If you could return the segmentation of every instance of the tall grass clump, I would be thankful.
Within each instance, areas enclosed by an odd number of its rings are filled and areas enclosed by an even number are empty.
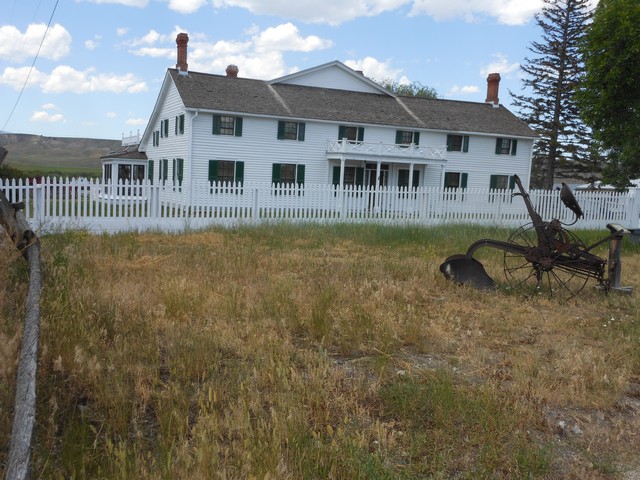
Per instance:
[[[463,252],[476,238],[507,238],[508,231],[466,226],[427,228],[372,225],[275,225],[262,227],[207,230],[176,235],[146,234],[92,235],[82,232],[46,235],[42,239],[44,281],[36,438],[33,450],[33,476],[43,478],[268,478],[289,479],[312,478],[577,478],[636,468],[635,432],[640,422],[632,413],[640,373],[638,297],[607,294],[589,288],[570,302],[500,290],[482,292],[447,281],[437,269],[447,255]],[[0,475],[6,463],[27,273],[21,257],[0,243],[0,380],[8,387],[0,390]],[[640,284],[638,252],[623,250],[623,283]],[[498,282],[503,281],[500,252],[483,252],[482,262]]]

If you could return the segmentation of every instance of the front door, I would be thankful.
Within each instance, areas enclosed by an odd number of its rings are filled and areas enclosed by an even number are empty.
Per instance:
[[[373,187],[370,191],[368,201],[369,208],[372,209],[379,206],[381,200],[380,193],[375,191],[374,188],[381,187],[386,187],[388,183],[389,165],[387,164],[381,164],[379,181],[376,183],[377,171],[377,164],[367,162],[365,170],[365,187]]]

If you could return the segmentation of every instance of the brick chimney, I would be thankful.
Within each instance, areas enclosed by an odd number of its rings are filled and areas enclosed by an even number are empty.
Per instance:
[[[499,90],[499,85],[501,77],[499,73],[490,73],[487,78],[487,97],[485,101],[487,103],[491,103],[495,109],[499,107],[499,100],[498,96]]]
[[[176,38],[177,48],[177,60],[176,69],[178,69],[179,73],[183,75],[188,75],[187,52],[187,46],[189,38],[187,33],[179,33]]]
[[[232,78],[237,78],[239,70],[238,66],[231,64],[229,65],[228,65],[226,69],[226,73],[227,77]]]

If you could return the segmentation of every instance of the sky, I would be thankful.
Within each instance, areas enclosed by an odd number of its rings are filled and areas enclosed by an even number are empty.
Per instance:
[[[189,34],[188,59],[189,70],[224,75],[228,64],[239,66],[239,77],[268,80],[337,60],[373,79],[418,84],[434,88],[440,98],[478,102],[486,99],[486,76],[492,72],[501,73],[500,102],[512,109],[510,92],[522,93],[520,66],[531,53],[531,42],[540,40],[542,33],[534,18],[544,3],[540,0],[36,0],[3,0],[4,7],[0,11],[0,131],[59,137],[117,139],[143,132],[153,109],[167,69],[176,67],[176,35],[182,31]]]

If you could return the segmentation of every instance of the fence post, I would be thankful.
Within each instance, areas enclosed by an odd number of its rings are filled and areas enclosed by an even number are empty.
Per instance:
[[[638,193],[640,190],[640,188],[629,189],[629,193],[631,202],[631,206],[629,215],[628,220],[630,223],[631,228],[635,229],[640,227],[640,200],[638,197]]]
[[[258,223],[259,221],[259,189],[257,186],[253,188],[253,198],[252,213],[252,217],[253,223]]]

